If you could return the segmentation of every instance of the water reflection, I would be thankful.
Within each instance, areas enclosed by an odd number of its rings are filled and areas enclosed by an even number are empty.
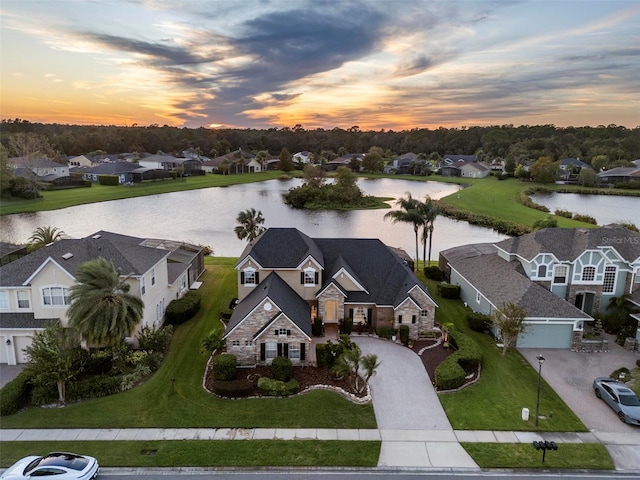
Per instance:
[[[330,211],[306,211],[292,209],[283,203],[282,196],[289,188],[302,184],[300,179],[274,180],[257,183],[179,192],[83,205],[52,211],[0,216],[1,241],[23,243],[38,226],[54,226],[64,230],[67,235],[78,238],[102,230],[143,237],[177,239],[211,246],[217,256],[239,256],[247,243],[237,239],[233,231],[237,213],[250,207],[263,212],[266,227],[295,227],[312,237],[379,238],[390,246],[400,247],[415,256],[415,239],[412,226],[407,224],[394,224],[383,219],[386,210]],[[439,216],[435,223],[432,254],[432,259],[436,259],[440,250],[467,243],[500,241],[506,237],[491,230]],[[434,198],[441,198],[457,191],[457,185],[434,182],[421,182],[387,179],[359,180],[359,185],[365,193],[381,197],[400,198],[410,191],[413,197],[422,198],[427,194]]]
[[[608,195],[593,195],[558,193],[552,193],[550,194],[538,194],[531,196],[532,200],[537,203],[546,206],[552,214],[558,209],[565,210],[570,212],[589,215],[596,219],[598,225],[604,225],[612,223],[632,223],[640,228],[640,198],[636,197],[631,197]]]

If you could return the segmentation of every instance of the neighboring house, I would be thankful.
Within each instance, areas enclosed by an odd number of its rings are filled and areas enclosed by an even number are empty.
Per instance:
[[[303,152],[299,152],[295,153],[292,157],[292,160],[299,165],[305,165],[311,163],[311,161],[312,153],[308,151],[301,151]]]
[[[572,158],[566,158],[561,160],[559,165],[560,175],[560,179],[565,182],[577,178],[577,176],[583,168],[585,168],[593,170],[593,168],[588,164],[578,159]]]
[[[26,168],[30,170],[38,177],[43,177],[48,175],[67,176],[69,175],[69,167],[65,164],[55,162],[45,159],[35,159],[28,157],[15,157],[8,159],[8,164],[15,169],[22,168]]]
[[[77,156],[67,157],[67,164],[70,168],[77,167],[89,167],[93,166],[93,162],[83,155],[79,155],[81,156]]]
[[[72,173],[82,173],[85,180],[89,180],[96,183],[101,175],[113,175],[119,177],[119,184],[138,183],[147,180],[170,177],[169,173],[162,170],[157,170],[141,166],[139,164],[125,161],[118,161],[109,163],[102,163],[93,167],[87,168],[73,169]]]
[[[412,152],[410,152],[403,155],[397,157],[387,164],[383,169],[383,173],[390,174],[388,173],[406,174],[410,173],[410,168],[411,164],[417,160],[418,155]]]
[[[270,228],[248,245],[236,264],[238,272],[238,304],[234,310],[224,335],[228,353],[235,355],[242,364],[270,363],[276,356],[287,356],[295,363],[311,363],[309,352],[312,344],[311,332],[312,322],[316,317],[322,319],[326,330],[337,331],[340,322],[346,318],[376,328],[383,326],[399,329],[400,325],[408,325],[412,338],[417,338],[419,333],[433,330],[436,304],[403,260],[392,249],[376,239],[311,238],[294,228]]]
[[[159,170],[172,171],[180,167],[184,168],[183,175],[187,176],[200,174],[202,171],[202,160],[195,158],[181,158],[170,155],[165,155],[155,154],[142,158],[138,160],[138,166],[154,170]]]
[[[611,185],[623,182],[634,181],[640,181],[640,167],[618,167],[603,171],[597,173],[598,183],[602,185]]]
[[[445,165],[450,165],[457,162],[477,162],[478,160],[477,155],[464,155],[448,154],[443,155],[441,163]]]
[[[632,232],[616,224],[593,229],[544,229],[519,237],[510,238],[495,244],[467,245],[446,250],[440,253],[440,266],[449,282],[460,285],[462,299],[475,311],[488,314],[505,303],[513,303],[524,308],[528,313],[529,332],[518,339],[518,347],[575,348],[582,339],[584,323],[597,313],[605,313],[610,299],[628,293],[640,307],[640,233]]]
[[[491,168],[485,164],[480,162],[459,162],[455,165],[460,169],[462,177],[473,178],[483,178],[489,176],[491,172]]]
[[[361,165],[365,155],[364,153],[353,153],[351,154],[347,154],[327,162],[324,167],[326,171],[333,171],[337,170],[341,166],[350,167],[353,160],[357,160],[358,164]]]
[[[208,173],[213,173],[234,174],[259,172],[267,169],[255,158],[255,156],[249,152],[239,149],[229,153],[206,161],[202,163],[202,169]]]
[[[102,256],[111,261],[131,286],[131,293],[140,297],[145,305],[144,314],[137,330],[143,326],[158,327],[163,323],[166,306],[172,300],[180,297],[189,289],[199,286],[197,279],[204,271],[204,253],[201,247],[174,241],[138,238],[102,231],[82,239],[63,239],[0,267],[0,363],[10,364],[23,363],[28,360],[24,352],[35,332],[43,329],[47,320],[59,320],[64,327],[69,323],[66,314],[69,304],[69,289],[75,282],[75,275],[79,265]]]

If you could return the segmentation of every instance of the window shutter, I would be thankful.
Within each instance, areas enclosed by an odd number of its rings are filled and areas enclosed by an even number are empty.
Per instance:
[[[242,270],[242,272],[240,272],[240,283],[243,284],[245,283],[245,274]]]
[[[278,343],[277,346],[277,356],[282,356],[283,354],[283,345],[282,343]]]
[[[367,311],[367,323],[370,324],[371,324],[373,316],[373,311],[370,307]]]
[[[416,322],[416,315],[412,315],[412,324],[415,324]]]
[[[283,344],[284,349],[283,356],[287,357],[288,359],[288,345],[289,347],[288,343],[284,343],[286,344]]]
[[[304,284],[304,276],[305,276],[304,272],[301,272],[300,277],[300,283],[303,284]]]
[[[279,329],[276,328],[274,331],[275,336],[276,335],[279,335]]]
[[[315,284],[319,284],[319,273],[317,272],[315,272]]]
[[[398,323],[401,324],[402,322],[402,315],[399,315],[398,318]]]
[[[288,329],[287,329],[286,333],[287,331],[287,336],[290,336],[291,335],[291,331],[292,330]]]
[[[304,343],[300,343],[300,358],[303,362],[305,359],[305,350],[306,344]]]
[[[260,359],[261,361],[265,361],[266,357],[266,345],[263,341],[260,345]]]
[[[349,318],[352,319],[354,318],[354,310],[353,308],[349,308]]]
[[[260,283],[259,278],[259,272],[255,272],[255,282],[257,286]]]

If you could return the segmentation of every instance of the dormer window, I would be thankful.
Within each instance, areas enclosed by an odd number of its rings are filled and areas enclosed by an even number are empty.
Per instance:
[[[310,268],[306,268],[301,274],[301,283],[306,286],[317,286],[319,279],[319,273],[314,270]]]
[[[547,266],[545,265],[540,265],[538,268],[537,277],[540,278],[546,278],[547,274]]]
[[[593,266],[585,266],[584,268],[583,266],[582,277],[582,281],[585,282],[592,282],[595,280],[595,276],[596,268]]]
[[[241,284],[248,286],[254,286],[258,284],[258,280],[259,276],[255,269],[251,268],[247,268],[241,272]]]

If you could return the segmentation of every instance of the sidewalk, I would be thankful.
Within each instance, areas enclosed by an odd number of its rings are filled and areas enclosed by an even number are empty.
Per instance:
[[[0,429],[0,442],[19,441],[65,441],[78,440],[82,441],[161,440],[215,440],[219,441],[240,440],[314,440],[333,441],[338,440],[383,441],[378,466],[384,467],[444,468],[474,470],[480,469],[461,446],[459,442],[500,443],[530,443],[534,441],[553,441],[560,445],[564,443],[603,443],[611,455],[618,471],[640,472],[640,433],[632,432],[627,434],[600,432],[546,432],[542,433],[501,431],[439,430],[334,429],[285,429],[187,428],[175,429],[153,428],[136,429]]]

